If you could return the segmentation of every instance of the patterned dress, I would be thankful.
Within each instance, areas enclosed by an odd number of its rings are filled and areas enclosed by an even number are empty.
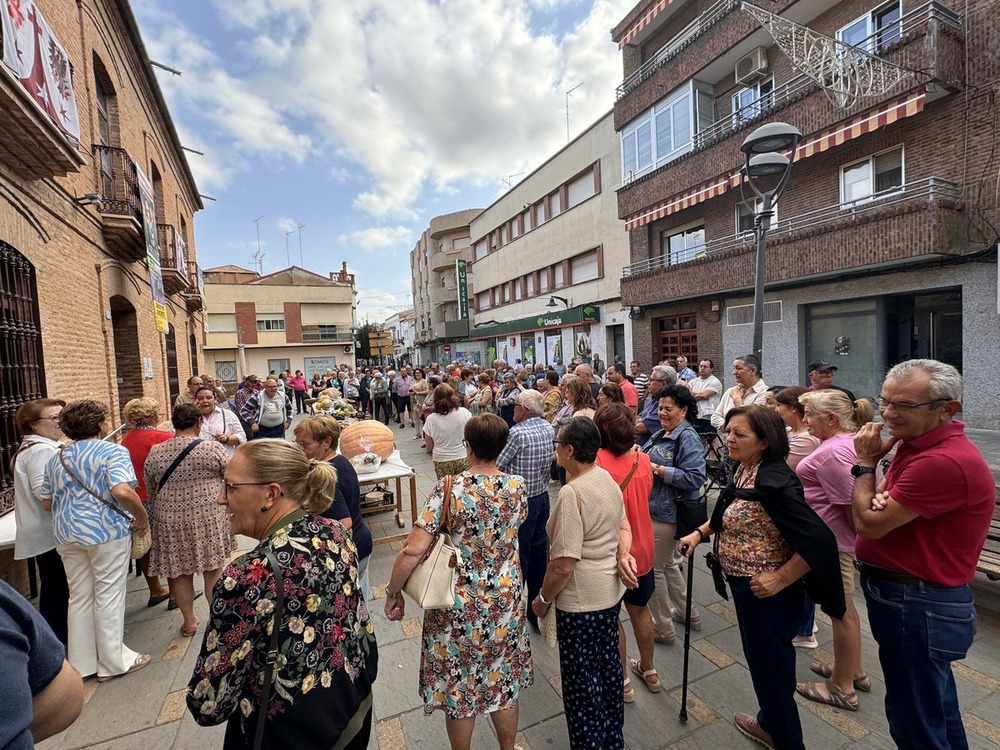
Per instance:
[[[378,659],[374,631],[359,587],[357,552],[341,523],[298,511],[279,521],[262,539],[259,546],[231,562],[214,588],[211,609],[212,617],[188,687],[187,705],[196,722],[206,727],[228,721],[224,748],[252,748],[275,604],[275,578],[262,548],[271,549],[281,567],[285,605],[280,625],[279,651],[263,743],[265,750],[331,748],[356,714],[368,710]]]
[[[514,475],[477,475],[466,472],[455,476],[451,509],[452,535],[461,554],[456,587],[457,605],[451,609],[427,610],[424,616],[419,688],[426,710],[442,708],[450,719],[465,718],[514,707],[520,690],[533,684],[530,649],[523,608],[522,581],[518,551],[518,529],[527,514],[527,498],[522,477]],[[416,523],[426,529],[437,530],[442,513],[444,480],[439,481]]]
[[[145,463],[144,473],[148,502],[155,514],[149,570],[151,575],[162,575],[172,578],[225,567],[235,546],[227,511],[215,501],[223,486],[223,477],[229,455],[222,445],[213,441],[204,441],[194,448],[175,469],[161,489],[157,487],[161,477],[177,456],[194,438],[176,437],[152,447]]]

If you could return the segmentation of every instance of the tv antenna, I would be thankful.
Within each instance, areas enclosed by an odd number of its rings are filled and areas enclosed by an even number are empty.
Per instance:
[[[501,176],[500,180],[505,186],[509,191],[514,183],[514,178],[525,174],[523,171],[522,172],[510,174],[505,177]]]
[[[263,275],[262,270],[264,260],[267,255],[259,250],[254,254],[254,263],[256,267],[257,271],[259,275]]]
[[[566,123],[567,143],[570,141],[570,115],[569,100],[573,91],[584,85],[583,81],[570,88],[565,90]]]

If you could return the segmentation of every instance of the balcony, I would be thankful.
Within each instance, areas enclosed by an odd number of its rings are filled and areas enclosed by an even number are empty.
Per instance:
[[[4,154],[2,162],[26,178],[39,179],[63,176],[77,172],[85,162],[78,152],[78,145],[63,133],[48,115],[36,103],[10,69],[0,64],[0,153]]]
[[[205,300],[204,297],[204,287],[202,273],[195,261],[188,261],[188,277],[189,281],[187,286],[182,292],[189,313],[197,312],[204,309]]]
[[[168,224],[157,224],[157,233],[160,249],[159,253],[162,277],[165,291],[169,295],[180,293],[189,286],[188,269],[183,240],[179,240],[175,227]]]
[[[439,251],[435,253],[431,256],[430,263],[431,270],[435,272],[444,271],[450,269],[454,270],[456,260],[461,259],[461,255],[457,253],[447,253]]]
[[[779,220],[767,236],[766,279],[769,284],[833,276],[875,267],[897,264],[917,257],[960,253],[962,196],[960,185],[934,176],[906,184],[891,194],[847,205],[831,205]],[[709,240],[692,260],[671,265],[667,256],[637,261],[623,268],[621,285],[623,306],[660,304],[668,300],[724,293],[750,288],[753,283],[755,244],[752,232]]]
[[[105,240],[109,250],[117,256],[130,262],[143,260],[147,254],[142,218],[137,166],[125,149],[95,144],[92,149],[98,161],[100,192],[103,199],[98,209],[102,217]]]
[[[846,109],[841,109],[828,100],[824,92],[810,79],[801,74],[775,87],[773,92],[735,113],[726,115],[694,136],[691,150],[681,156],[635,178],[618,190],[619,218],[626,218],[715,176],[731,174],[742,165],[739,147],[748,132],[765,120],[778,119],[795,124],[805,134],[812,134],[922,87],[915,77],[906,78],[882,96],[862,99]],[[948,95],[951,91],[939,82],[952,82],[962,79],[964,46],[962,18],[936,1],[923,4],[900,18],[898,39],[879,53],[890,61],[913,70],[920,70],[940,83],[926,87],[928,103]],[[877,34],[859,44],[878,44]]]

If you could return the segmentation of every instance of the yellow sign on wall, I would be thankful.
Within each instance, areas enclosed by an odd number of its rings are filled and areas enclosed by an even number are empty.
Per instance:
[[[167,333],[169,329],[168,311],[166,306],[154,300],[153,305],[154,318],[156,327],[157,330],[163,333]]]

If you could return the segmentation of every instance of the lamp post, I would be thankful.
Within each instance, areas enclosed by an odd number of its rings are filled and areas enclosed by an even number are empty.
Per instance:
[[[740,148],[745,156],[745,164],[741,170],[741,195],[743,204],[751,214],[755,214],[754,229],[756,244],[756,263],[754,297],[754,316],[752,353],[763,361],[762,356],[766,238],[774,212],[774,207],[788,182],[796,148],[803,135],[793,126],[779,122],[764,125],[756,129],[745,139]],[[755,213],[754,208],[748,201],[744,191],[744,184],[748,184],[753,192],[761,201],[761,209]],[[758,183],[777,178],[777,183],[771,190],[764,190]],[[790,148],[790,157],[778,152]]]

